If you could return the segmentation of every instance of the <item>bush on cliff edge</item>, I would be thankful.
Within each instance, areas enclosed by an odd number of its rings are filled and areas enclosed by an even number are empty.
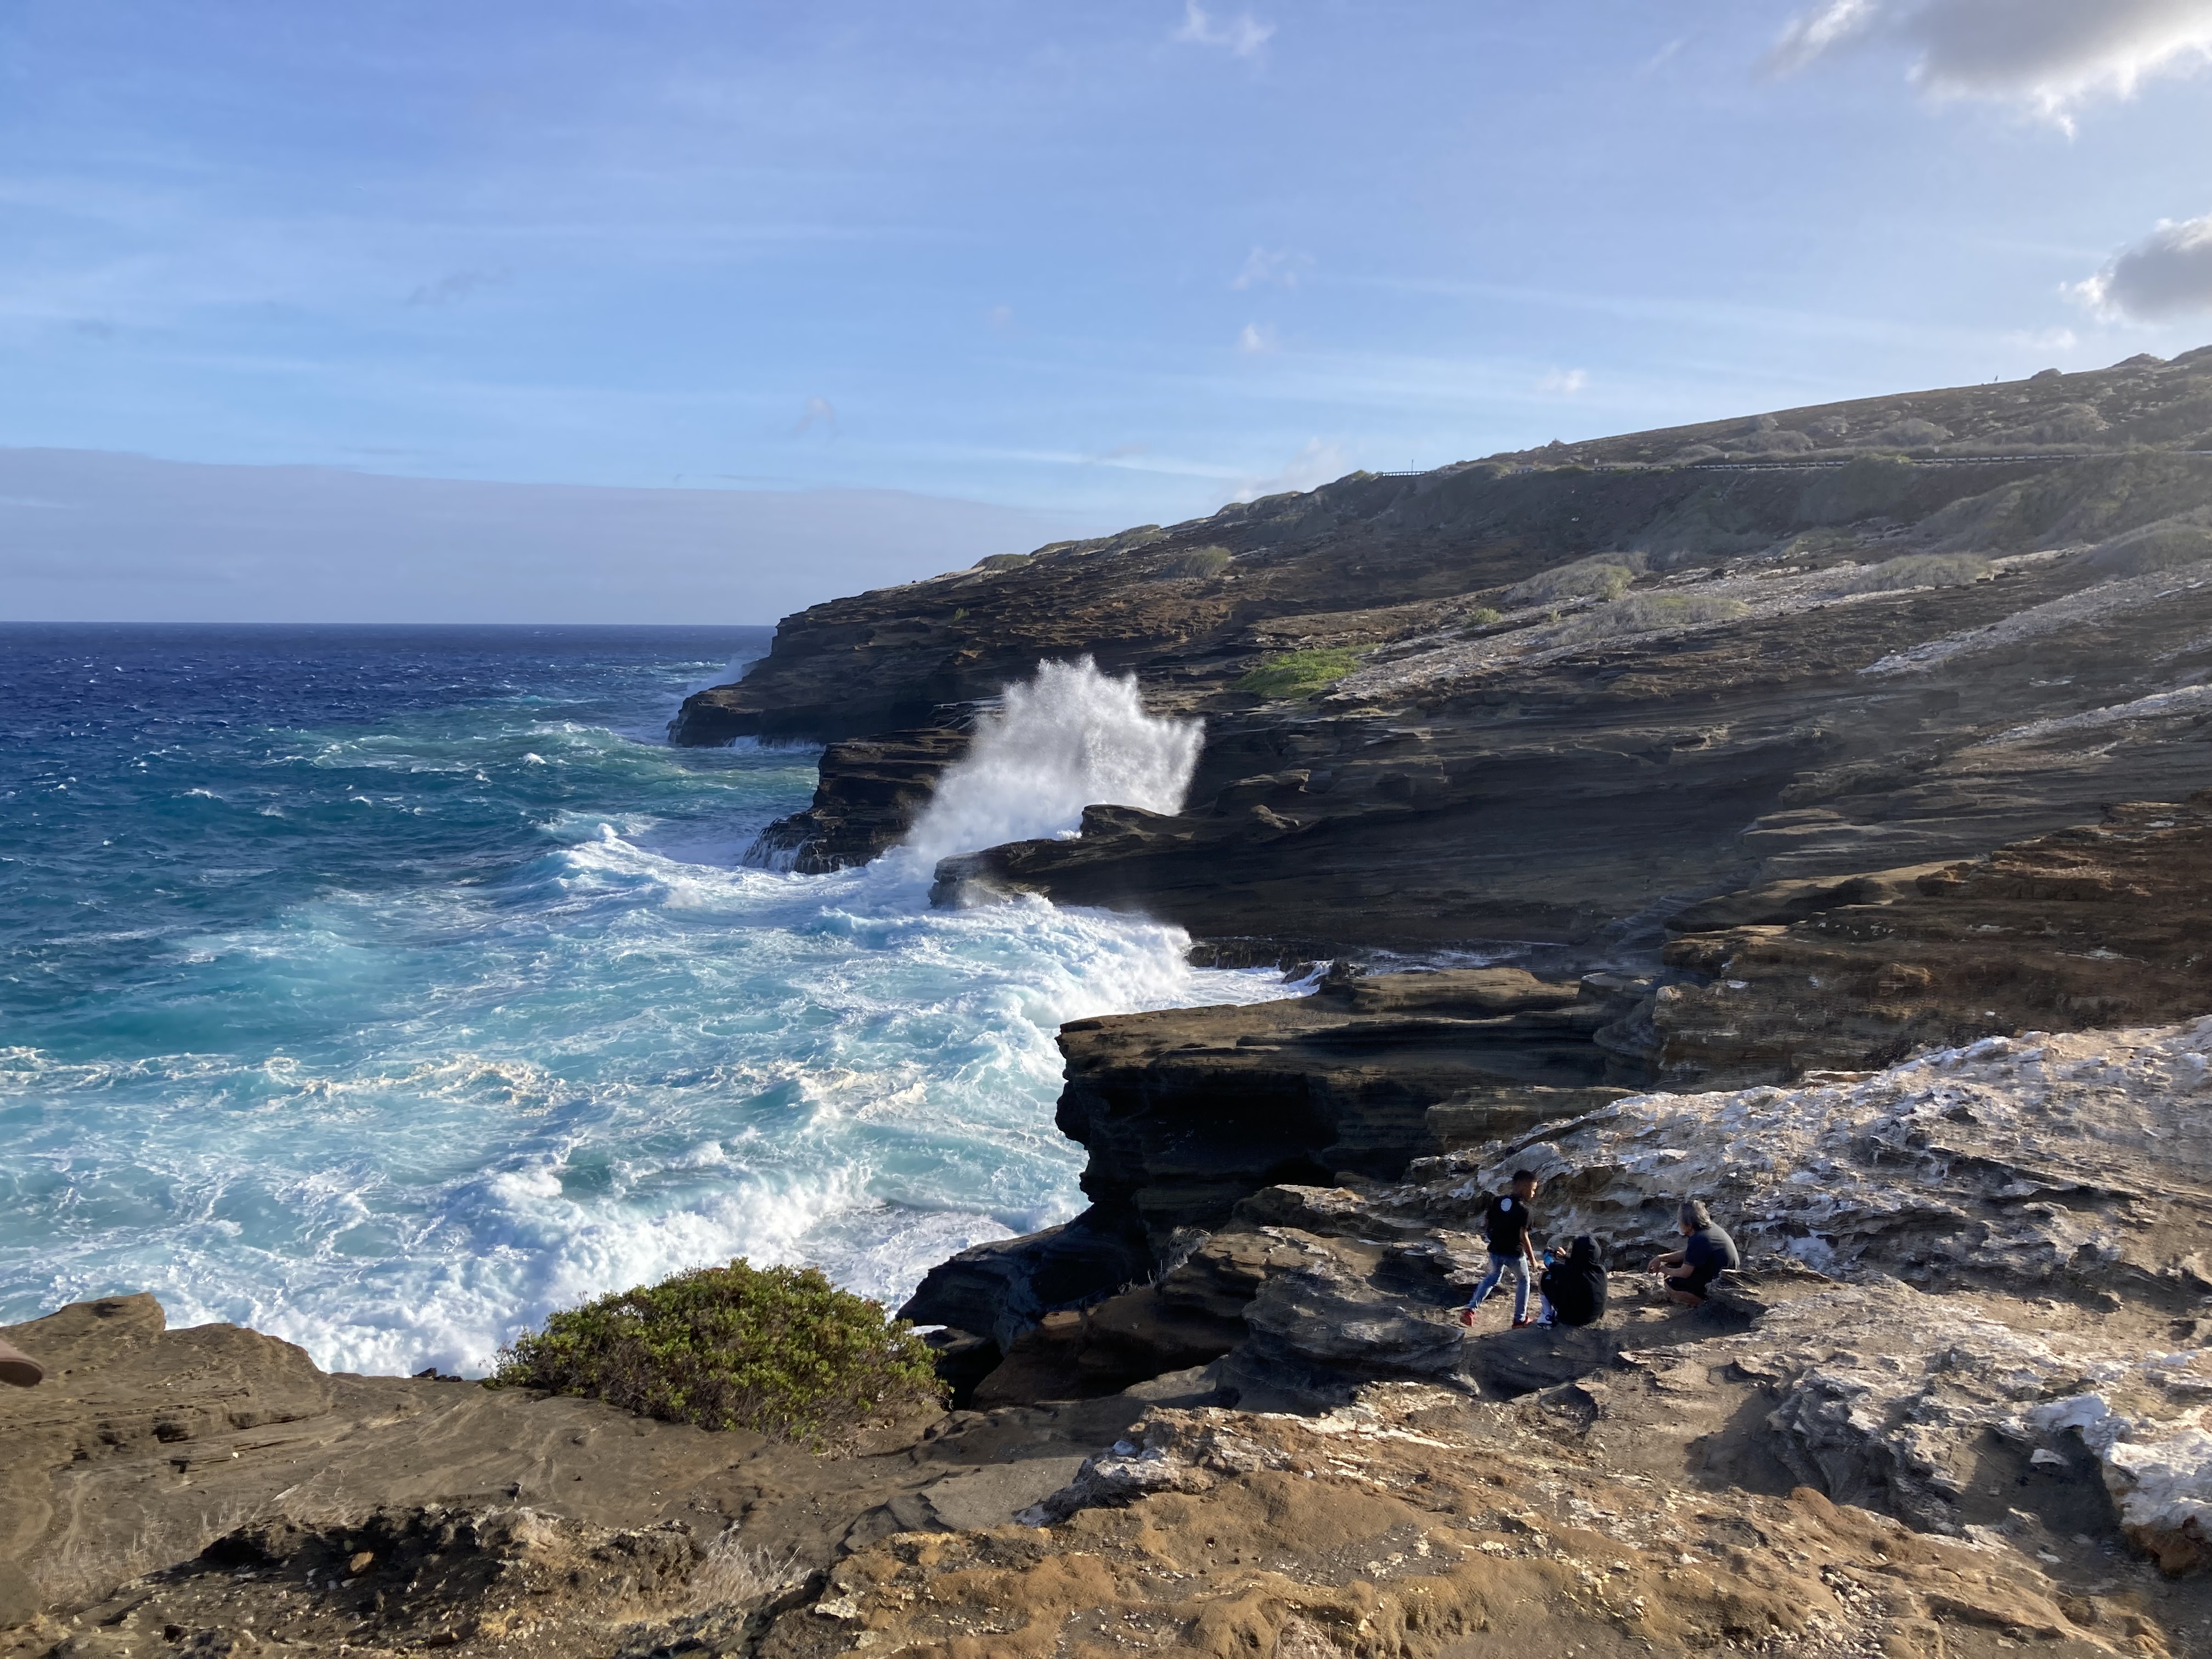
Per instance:
[[[932,1352],[908,1324],[890,1320],[880,1304],[836,1288],[816,1268],[752,1267],[742,1258],[724,1267],[703,1267],[550,1316],[543,1332],[525,1334],[501,1352],[491,1382],[597,1398],[647,1416],[716,1429],[742,1428],[826,1449],[846,1441],[866,1425],[943,1400]]]
[[[1347,648],[1320,648],[1302,650],[1270,656],[1240,678],[1234,689],[1273,700],[1286,700],[1316,695],[1352,673],[1358,666],[1358,653]]]

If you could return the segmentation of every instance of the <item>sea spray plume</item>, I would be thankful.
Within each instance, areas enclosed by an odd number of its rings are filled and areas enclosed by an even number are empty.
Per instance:
[[[1154,717],[1145,711],[1135,678],[1106,676],[1088,655],[1073,663],[1040,661],[1034,678],[1006,687],[1000,708],[984,718],[969,753],[947,773],[906,843],[913,856],[927,868],[943,857],[1015,841],[1048,836],[1077,827],[1085,805],[1111,803],[1169,813],[1180,811],[1203,744],[1202,722]]]

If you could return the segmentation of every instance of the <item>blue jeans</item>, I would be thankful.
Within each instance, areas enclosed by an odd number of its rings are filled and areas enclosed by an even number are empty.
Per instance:
[[[1509,1271],[1513,1273],[1515,1283],[1515,1319],[1517,1322],[1526,1318],[1531,1275],[1524,1257],[1517,1255],[1501,1255],[1492,1252],[1489,1257],[1489,1272],[1476,1287],[1468,1305],[1468,1310],[1479,1307],[1498,1284],[1502,1276]]]

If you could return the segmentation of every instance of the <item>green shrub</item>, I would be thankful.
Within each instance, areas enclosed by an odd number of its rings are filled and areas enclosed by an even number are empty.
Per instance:
[[[2212,560],[2212,529],[2178,516],[2136,529],[2104,544],[2094,550],[2088,562],[2092,568],[2112,576],[2135,576]]]
[[[1647,594],[1627,597],[1570,618],[1553,629],[1550,644],[1571,644],[1615,636],[1728,620],[1744,615],[1749,607],[1741,601],[1717,596],[1684,594]]]
[[[1172,558],[1162,566],[1160,574],[1168,577],[1211,577],[1218,575],[1228,568],[1234,556],[1225,547],[1209,545],[1190,550]]]
[[[725,1267],[703,1267],[550,1316],[543,1332],[524,1334],[501,1352],[492,1382],[600,1399],[643,1415],[714,1429],[740,1428],[826,1449],[845,1442],[866,1424],[942,1400],[932,1352],[908,1325],[890,1320],[879,1304],[836,1287],[817,1268],[753,1267],[741,1258]]]
[[[1349,675],[1358,666],[1358,653],[1346,647],[1295,651],[1270,657],[1243,676],[1236,684],[1236,689],[1274,701],[1312,696]]]
[[[1855,551],[1861,542],[1859,537],[1849,530],[1830,527],[1807,531],[1792,537],[1782,549],[1779,556],[1791,560],[1823,558]]]
[[[1575,598],[1593,597],[1607,602],[1617,599],[1649,565],[1645,556],[1639,552],[1598,554],[1533,575],[1508,590],[1504,597],[1509,605],[1535,605]]]
[[[1844,578],[1839,591],[1855,593],[1894,591],[1908,588],[1962,586],[1983,580],[1993,574],[1987,561],[1972,554],[1905,556],[1839,574]]]
[[[1486,627],[1496,624],[1504,619],[1502,612],[1492,607],[1480,606],[1466,612],[1461,621],[1465,627]]]

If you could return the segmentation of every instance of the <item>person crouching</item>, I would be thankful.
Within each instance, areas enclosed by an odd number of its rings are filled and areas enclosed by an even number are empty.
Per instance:
[[[1540,1325],[1587,1326],[1601,1321],[1606,1312],[1608,1292],[1608,1273],[1600,1261],[1595,1239],[1585,1234],[1574,1239],[1567,1260],[1547,1266],[1539,1287],[1543,1312],[1537,1322]]]
[[[1708,1286],[1721,1272],[1741,1267],[1741,1255],[1728,1232],[1714,1223],[1705,1203],[1691,1199],[1679,1206],[1678,1227],[1685,1240],[1683,1249],[1654,1256],[1648,1270],[1664,1274],[1663,1285],[1668,1299],[1678,1305],[1691,1307],[1703,1305]]]
[[[1473,1327],[1474,1313],[1509,1270],[1515,1273],[1515,1306],[1513,1325],[1516,1328],[1532,1324],[1527,1304],[1537,1267],[1531,1205],[1538,1183],[1534,1173],[1524,1170],[1514,1172],[1506,1192],[1492,1197],[1485,1211],[1484,1224],[1489,1255],[1489,1270],[1459,1316],[1462,1326]]]

